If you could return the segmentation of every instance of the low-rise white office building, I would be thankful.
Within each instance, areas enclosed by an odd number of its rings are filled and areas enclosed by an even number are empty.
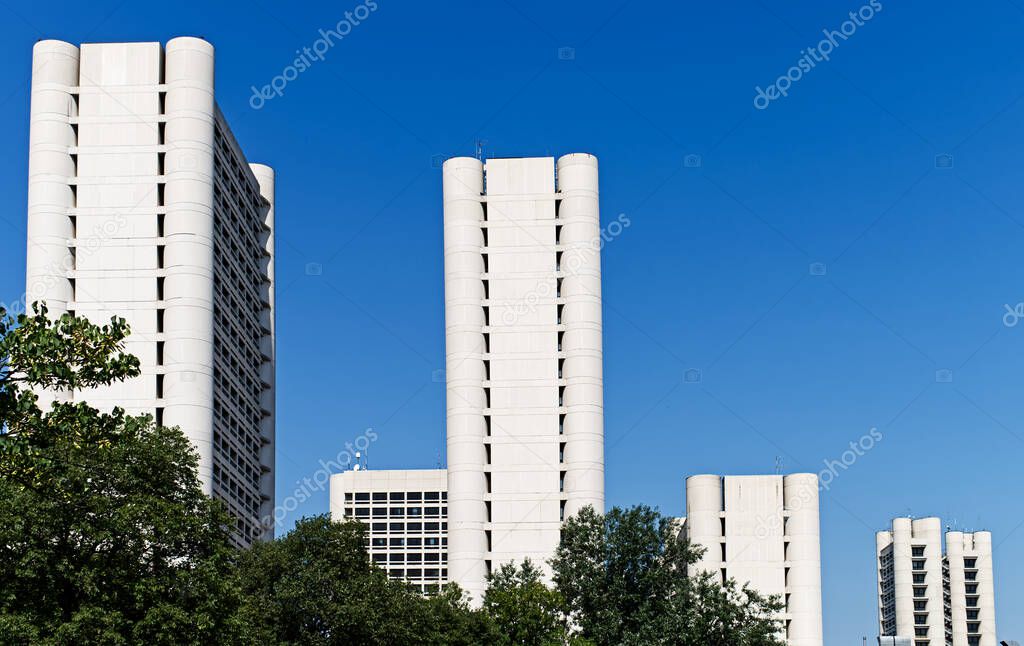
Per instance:
[[[790,475],[739,476],[697,475],[686,479],[686,516],[682,521],[682,535],[692,543],[705,548],[703,556],[691,569],[698,573],[710,573],[723,582],[729,579],[748,584],[760,594],[777,596],[785,605],[779,617],[783,625],[782,635],[790,646],[823,646],[818,480],[815,474],[795,474]]]
[[[386,571],[391,578],[405,580],[422,592],[430,594],[439,590],[448,580],[447,472],[443,469],[429,470],[373,470],[355,469],[332,475],[330,483],[330,512],[333,520],[355,519],[368,525],[367,547],[371,560]]]
[[[997,646],[996,635],[991,533],[983,531],[968,533],[957,531],[946,531],[944,552],[941,520],[935,516],[921,519],[895,518],[890,529],[876,533],[878,600],[880,635],[912,638],[914,646]]]

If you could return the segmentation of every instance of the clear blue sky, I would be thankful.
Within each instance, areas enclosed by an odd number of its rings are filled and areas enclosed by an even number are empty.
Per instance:
[[[1024,66],[1022,2],[985,0],[969,4],[882,0],[882,9],[764,111],[754,108],[755,85],[766,88],[862,4],[828,1],[784,3],[414,2],[377,1],[377,10],[258,111],[250,108],[251,87],[267,84],[358,2],[34,2],[0,1],[0,129],[8,152],[0,160],[1,301],[16,300],[23,284],[30,51],[39,36],[80,41],[165,40],[178,35],[202,35],[216,45],[218,101],[249,157],[277,168],[279,410],[277,459],[279,500],[369,426],[380,436],[369,451],[373,468],[435,467],[443,451],[444,391],[431,375],[443,366],[441,177],[433,156],[473,153],[474,138],[486,139],[486,154],[506,156],[590,151],[600,157],[603,218],[627,214],[633,225],[604,248],[607,499],[610,505],[649,503],[674,516],[683,512],[683,476],[695,473],[772,473],[779,455],[786,471],[819,471],[874,427],[884,438],[837,477],[821,500],[826,644],[840,646],[876,634],[873,534],[897,514],[940,515],[947,523],[994,532],[1000,637],[1024,639],[1024,542],[1021,459],[1024,450],[1024,325],[1003,326],[1004,305],[1024,302]],[[318,492],[287,519],[326,511],[327,492]],[[559,47],[575,47],[575,60],[559,60]],[[936,168],[939,154],[952,154],[952,168]],[[687,369],[702,370],[699,384],[684,381]],[[935,379],[940,369],[952,369],[952,382]],[[685,155],[700,155],[700,166],[686,167]],[[322,275],[307,275],[309,263],[322,265]]]

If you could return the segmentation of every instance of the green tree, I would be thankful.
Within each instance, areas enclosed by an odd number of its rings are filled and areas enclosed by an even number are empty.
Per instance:
[[[494,634],[486,617],[471,609],[456,585],[431,598],[424,598],[399,581],[389,580],[384,571],[370,563],[366,550],[366,525],[357,521],[333,522],[325,515],[300,520],[292,531],[273,542],[256,545],[241,557],[237,576],[244,597],[240,620],[252,628],[252,641],[259,644],[304,645],[477,644],[493,643]]]
[[[732,580],[721,586],[708,575],[687,576],[686,567],[696,562],[699,552],[679,539],[672,522],[649,507],[638,506],[625,510],[615,507],[603,517],[588,506],[564,524],[561,541],[552,563],[556,588],[565,597],[571,619],[581,637],[600,646],[655,644],[687,646],[782,646],[777,634],[782,626],[772,617],[781,607],[777,599],[763,597],[748,589],[739,590]]]
[[[501,643],[510,645],[539,646],[559,645],[565,642],[567,635],[562,597],[558,592],[547,587],[541,580],[541,571],[527,558],[518,568],[513,562],[502,565],[498,571],[488,576],[488,587],[483,599],[483,609],[495,624],[501,637]]]
[[[103,414],[83,403],[57,401],[45,412],[39,408],[33,388],[72,391],[109,384],[138,374],[138,361],[122,351],[129,329],[122,319],[101,327],[68,315],[49,321],[45,308],[37,308],[32,315],[20,315],[16,323],[0,310],[0,642],[44,644],[196,644],[229,642],[234,634],[234,595],[226,583],[234,553],[229,544],[226,513],[203,493],[196,474],[197,458],[188,440],[178,430],[156,427],[150,418],[126,415],[122,409]]]

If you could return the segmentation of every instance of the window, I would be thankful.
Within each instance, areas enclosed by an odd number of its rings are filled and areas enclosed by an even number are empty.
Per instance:
[[[924,550],[925,550],[924,546],[913,546],[912,549],[912,556],[917,557],[924,557]]]

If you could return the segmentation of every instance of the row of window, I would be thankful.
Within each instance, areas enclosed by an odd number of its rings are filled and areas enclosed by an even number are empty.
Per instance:
[[[387,569],[389,577],[396,579],[436,579],[446,580],[448,575],[447,569],[433,568],[420,569],[416,568],[410,569],[405,569],[400,568],[396,569]]]
[[[373,562],[377,564],[392,563],[447,563],[447,553],[402,553],[394,552],[392,553],[373,553],[371,556]]]
[[[382,537],[375,537],[369,540],[369,546],[376,548],[389,547],[429,547],[437,548],[443,546],[447,546],[447,538],[437,537],[393,537],[389,539]]]
[[[417,518],[421,517],[432,518],[447,517],[447,507],[372,507],[356,507],[345,510],[345,516],[360,519],[372,517],[377,518]]]
[[[447,532],[448,522],[392,522],[388,523],[382,522],[372,522],[371,527],[372,533],[404,532],[413,533],[430,533]]]
[[[372,492],[372,502],[383,501],[401,502],[407,500],[411,502],[428,501],[447,500],[447,491],[441,492],[433,491],[429,492]],[[346,502],[367,502],[371,500],[371,492],[346,492],[344,498]]]

